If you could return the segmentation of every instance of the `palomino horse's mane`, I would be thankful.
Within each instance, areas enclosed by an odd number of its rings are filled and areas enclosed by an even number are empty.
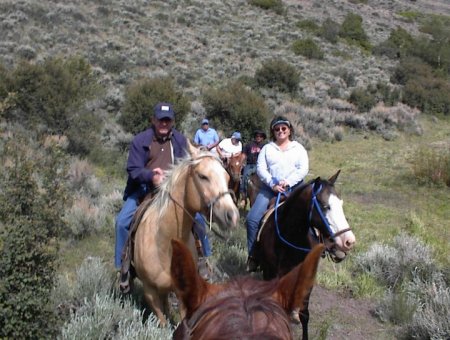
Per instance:
[[[216,155],[208,151],[199,150],[197,155],[193,156],[186,156],[185,158],[179,159],[177,164],[173,166],[167,171],[166,176],[167,180],[163,182],[154,198],[151,203],[151,210],[158,212],[158,219],[165,215],[170,201],[171,200],[170,196],[172,192],[176,189],[179,184],[180,178],[184,176],[189,169],[199,164],[203,159],[208,158],[212,158],[220,162],[220,158]]]

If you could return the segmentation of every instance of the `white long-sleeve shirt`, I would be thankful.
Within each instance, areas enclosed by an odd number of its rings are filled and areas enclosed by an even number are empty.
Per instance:
[[[283,151],[273,142],[268,143],[262,148],[257,160],[257,174],[263,182],[271,188],[281,180],[285,180],[291,188],[305,178],[309,170],[309,161],[307,153],[304,147],[296,141],[290,141],[288,147]]]

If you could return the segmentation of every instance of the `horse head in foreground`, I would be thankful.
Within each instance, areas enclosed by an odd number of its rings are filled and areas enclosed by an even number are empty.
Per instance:
[[[303,262],[315,244],[322,243],[326,248],[326,253],[335,262],[341,262],[355,245],[356,239],[346,219],[343,208],[343,202],[338,195],[334,185],[340,172],[339,171],[327,180],[319,177],[293,190],[281,205],[277,203],[275,209],[261,228],[255,246],[255,255],[262,269],[264,279],[269,280],[283,275],[299,264]],[[309,296],[308,293],[303,309],[296,318],[302,323],[303,331],[303,339],[308,339],[307,327],[309,318],[308,302]]]
[[[309,253],[304,262],[282,277],[271,281],[259,281],[249,276],[235,279],[227,283],[219,284],[209,284],[198,275],[194,261],[188,249],[180,241],[172,240],[172,247],[173,251],[171,269],[171,273],[176,293],[186,307],[186,316],[176,330],[172,338],[177,339],[293,339],[293,333],[291,327],[289,316],[293,309],[300,307],[313,285],[318,265],[324,246],[319,244]]]
[[[172,253],[171,239],[177,239],[189,246],[192,252],[196,256],[194,240],[192,230],[195,212],[201,212],[207,216],[212,216],[214,221],[218,223],[221,228],[226,229],[236,227],[239,220],[239,213],[228,188],[229,177],[218,157],[210,152],[199,150],[188,144],[190,156],[182,160],[168,173],[167,178],[152,201],[144,201],[137,210],[131,230],[135,230],[133,258],[136,275],[142,282],[146,301],[164,326],[167,322],[165,316],[169,313],[168,294],[173,288],[170,272]]]

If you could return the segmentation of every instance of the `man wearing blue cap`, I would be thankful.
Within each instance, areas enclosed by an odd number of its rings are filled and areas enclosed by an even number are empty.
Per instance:
[[[165,177],[165,171],[178,159],[186,156],[187,142],[186,137],[174,128],[175,115],[172,104],[166,103],[158,103],[154,108],[154,114],[151,121],[152,125],[146,130],[136,135],[132,141],[129,151],[127,165],[128,178],[123,198],[125,202],[121,210],[116,217],[116,225],[115,266],[117,270],[121,268],[121,255],[127,239],[131,221],[140,201],[148,194],[154,192],[157,187],[161,184]]]
[[[219,138],[218,134],[215,129],[214,129],[209,126],[209,122],[206,118],[202,120],[201,127],[196,132],[194,138],[194,142],[195,144],[204,146],[210,151],[214,149],[219,143]]]

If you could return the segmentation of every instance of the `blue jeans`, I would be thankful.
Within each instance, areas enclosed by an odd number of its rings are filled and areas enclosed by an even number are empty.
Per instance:
[[[252,207],[247,215],[246,221],[247,233],[247,244],[249,256],[252,252],[253,248],[257,235],[259,229],[259,225],[262,218],[267,209],[270,199],[276,196],[276,193],[270,188],[266,185],[263,184],[258,194]]]
[[[201,243],[203,254],[206,258],[212,255],[212,253],[208,237],[206,231],[206,222],[204,218],[200,213],[196,213],[195,216],[195,223],[193,228],[195,233],[199,239]]]
[[[115,243],[115,268],[119,270],[121,267],[121,258],[122,252],[127,241],[130,228],[130,224],[134,214],[137,209],[139,202],[140,197],[142,197],[140,192],[136,192],[127,197],[121,210],[116,217],[115,232],[116,236]]]
[[[256,164],[248,164],[244,167],[243,172],[243,173],[241,177],[240,190],[241,193],[243,193],[247,194],[248,184],[249,177],[254,173],[256,172]]]

